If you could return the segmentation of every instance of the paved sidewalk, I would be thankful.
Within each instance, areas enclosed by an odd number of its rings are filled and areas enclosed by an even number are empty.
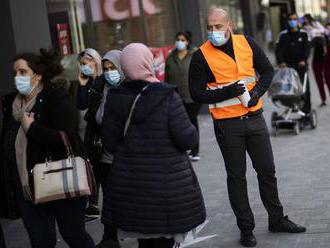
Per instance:
[[[277,137],[272,137],[272,141],[277,169],[280,197],[286,212],[291,219],[307,226],[308,230],[306,234],[272,234],[267,231],[267,214],[261,202],[259,195],[256,175],[249,160],[247,173],[251,206],[255,214],[256,224],[255,234],[258,240],[258,247],[267,248],[330,248],[330,105],[322,110],[317,107],[319,118],[319,127],[315,130],[306,130],[296,137],[290,132],[285,132]],[[235,223],[235,219],[228,201],[226,185],[226,176],[222,157],[215,140],[212,123],[209,115],[202,115],[200,119],[201,133],[201,161],[194,164],[204,194],[207,207],[209,223],[199,232],[198,237],[216,234],[217,236],[189,246],[193,248],[215,248],[240,247],[238,243],[239,233]],[[5,234],[9,248],[29,248],[27,235],[20,221],[3,221]],[[97,242],[101,239],[103,229],[98,220],[87,225],[89,231]],[[265,119],[269,122],[271,112],[276,109],[266,98],[265,109]],[[123,248],[137,247],[134,240],[123,241]],[[313,84],[312,90],[315,104],[319,104],[319,98],[317,90]],[[59,236],[59,248],[67,247]]]

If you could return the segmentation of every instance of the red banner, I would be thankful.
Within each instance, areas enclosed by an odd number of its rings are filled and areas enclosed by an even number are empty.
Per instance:
[[[70,36],[68,28],[68,24],[64,23],[61,23],[56,25],[57,29],[57,33],[58,43],[61,55],[64,56],[71,54]]]
[[[156,75],[156,76],[160,81],[164,81],[165,79],[165,64],[167,57],[171,51],[176,47],[172,46],[166,46],[164,47],[158,47],[160,48],[152,47],[150,48],[154,56],[154,67]]]

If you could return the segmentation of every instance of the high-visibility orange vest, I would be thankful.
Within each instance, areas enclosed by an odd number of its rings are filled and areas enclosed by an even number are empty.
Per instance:
[[[208,90],[213,90],[221,88],[234,82],[243,79],[248,90],[251,90],[256,84],[256,76],[253,61],[253,52],[244,35],[232,35],[233,48],[236,62],[232,58],[222,51],[216,48],[208,41],[203,44],[200,48],[210,68],[214,75],[216,82],[210,82],[207,84]],[[242,105],[238,98],[234,98],[218,103],[209,105],[209,109],[213,119],[225,119],[243,116],[249,112],[258,110],[262,108],[262,99],[260,99],[257,105],[251,108],[248,108]]]

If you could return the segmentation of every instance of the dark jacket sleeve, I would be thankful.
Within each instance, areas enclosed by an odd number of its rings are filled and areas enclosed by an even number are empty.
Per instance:
[[[192,98],[195,102],[206,104],[211,104],[221,102],[230,98],[226,93],[226,91],[222,89],[212,90],[207,90],[207,83],[215,82],[215,78],[208,66],[206,61],[200,50],[197,50],[193,55],[191,61],[189,71],[189,87]]]
[[[93,84],[93,80],[91,77],[88,82],[85,86],[78,85],[77,96],[77,106],[79,110],[85,110],[88,108],[89,104],[89,91]]]
[[[251,37],[247,36],[247,39],[250,46],[253,52],[253,61],[254,67],[256,71],[259,75],[259,78],[254,89],[258,95],[260,97],[267,91],[271,84],[274,75],[274,71],[273,67],[270,62],[263,50],[261,48]]]
[[[101,131],[101,135],[102,143],[106,151],[107,151],[111,153],[115,153],[117,149],[119,144],[123,141],[123,135],[125,122],[124,121],[117,118],[113,118],[112,116],[105,112],[102,124]]]
[[[285,34],[280,33],[279,36],[278,40],[276,44],[275,52],[277,64],[280,64],[286,62],[284,61],[284,57],[283,53],[285,49],[285,44],[286,46],[285,42],[284,37],[285,39]]]
[[[28,139],[40,144],[46,146],[55,150],[58,149],[63,149],[63,142],[60,136],[59,131],[65,131],[70,138],[71,142],[75,141],[75,136],[78,124],[77,111],[73,103],[68,95],[64,93],[60,93],[52,98],[51,103],[46,114],[50,124],[51,128],[43,125],[37,121],[33,122],[28,130],[27,135]]]
[[[121,89],[119,88],[109,91],[104,108],[104,113],[101,128],[101,135],[102,143],[106,151],[113,153],[117,150],[119,144],[123,141],[124,137],[124,128],[126,120],[130,110],[130,108],[121,111],[121,114],[114,114],[119,109],[123,109],[119,106],[126,106],[126,105],[130,106],[132,101],[134,100],[134,96],[115,94]]]
[[[183,152],[196,147],[199,138],[198,133],[196,129],[191,122],[187,114],[180,97],[175,91],[170,98],[169,109],[169,130],[174,143],[179,150]]]
[[[165,79],[164,81],[169,83],[170,77],[169,79],[170,67],[169,63],[170,58],[170,54],[169,56],[166,60],[165,65]]]

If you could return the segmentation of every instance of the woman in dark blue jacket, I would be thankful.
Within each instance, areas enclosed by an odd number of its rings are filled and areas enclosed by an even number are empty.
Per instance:
[[[121,61],[122,68],[127,79],[120,87],[109,92],[104,114],[102,126],[102,140],[106,149],[114,153],[114,162],[109,175],[105,192],[102,219],[105,223],[110,222],[117,226],[119,238],[131,237],[139,239],[139,248],[150,247],[173,247],[174,243],[182,241],[186,233],[204,222],[206,216],[204,202],[197,178],[187,156],[186,151],[195,147],[198,141],[198,134],[195,127],[191,123],[181,100],[174,87],[168,84],[160,83],[154,78],[152,68],[153,58],[149,49],[144,45],[135,43],[128,46],[123,50]]]

